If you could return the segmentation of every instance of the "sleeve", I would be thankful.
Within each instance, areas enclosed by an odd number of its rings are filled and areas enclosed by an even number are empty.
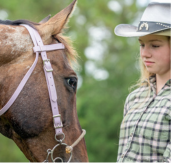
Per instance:
[[[170,142],[167,144],[165,152],[163,154],[164,160],[162,161],[166,162],[171,163],[171,131],[170,133]],[[171,129],[171,111],[168,116],[167,117],[167,118],[170,122],[170,131]]]
[[[164,159],[164,160],[162,161],[171,163],[171,142],[169,142],[169,144],[167,146],[165,151],[163,155]]]

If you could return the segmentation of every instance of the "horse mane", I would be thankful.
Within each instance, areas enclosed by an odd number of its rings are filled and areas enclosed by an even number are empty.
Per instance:
[[[70,38],[62,35],[62,33],[61,33],[57,35],[56,36],[60,43],[64,44],[67,56],[67,59],[71,67],[73,67],[73,63],[77,64],[77,61],[78,55],[74,48],[73,47],[72,42]],[[0,20],[0,24],[9,25],[19,26],[21,24],[26,24],[30,26],[36,30],[37,30],[36,27],[36,25],[41,25],[38,23],[32,22],[28,20],[22,19],[18,20],[13,20],[15,21],[7,20]]]
[[[36,29],[34,25],[38,25],[40,24],[36,23],[26,20],[22,19],[18,20],[13,20],[15,21],[7,20],[0,20],[0,24],[8,25],[12,25],[17,26],[21,24],[26,24],[30,26],[35,29]]]
[[[63,36],[62,33],[57,35],[56,36],[56,37],[59,41],[60,43],[64,44],[67,56],[67,59],[71,67],[73,67],[73,65],[77,67],[78,63],[77,64],[78,55],[76,51],[73,47],[72,42],[70,38],[66,36]]]

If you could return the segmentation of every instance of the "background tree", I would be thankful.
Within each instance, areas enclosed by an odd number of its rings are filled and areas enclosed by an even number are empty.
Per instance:
[[[117,37],[113,32],[115,26],[122,23],[137,24],[136,20],[140,17],[144,8],[141,3],[141,0],[91,0],[78,0],[77,7],[71,19],[65,32],[67,36],[70,36],[73,41],[75,47],[80,56],[79,62],[79,66],[75,69],[79,78],[77,97],[77,105],[78,115],[82,128],[87,129],[87,135],[85,136],[89,158],[89,162],[103,162],[116,161],[118,147],[119,131],[120,126],[123,116],[123,110],[125,99],[129,92],[128,88],[135,83],[139,76],[139,69],[137,60],[139,51],[138,48],[138,43],[136,38],[127,38]],[[23,0],[0,0],[0,18],[13,20],[20,19],[27,19],[36,22],[38,22],[49,14],[55,14],[72,2],[72,0]],[[22,161],[28,161],[13,142],[0,135],[0,162],[7,161],[13,162]],[[148,0],[143,4],[145,7],[148,1]]]

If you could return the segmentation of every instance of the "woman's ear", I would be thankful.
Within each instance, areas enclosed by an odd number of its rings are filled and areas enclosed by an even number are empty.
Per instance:
[[[36,28],[37,28],[41,36],[44,43],[44,44],[48,44],[51,43],[52,39],[52,37],[51,36],[61,33],[62,30],[67,23],[72,12],[76,4],[77,0],[74,0],[70,5],[61,11],[51,18],[46,22],[42,24],[37,26]]]

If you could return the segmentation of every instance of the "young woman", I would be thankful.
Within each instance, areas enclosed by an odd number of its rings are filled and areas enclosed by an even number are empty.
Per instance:
[[[124,117],[121,125],[118,155],[118,162],[167,162],[171,161],[171,69],[171,51],[170,47],[171,25],[171,3],[150,3],[144,12],[138,27],[124,24],[118,25],[115,29],[115,34],[119,36],[130,37],[137,37],[140,44],[140,55],[141,77],[138,84],[138,88],[128,95],[125,103],[124,112]]]

